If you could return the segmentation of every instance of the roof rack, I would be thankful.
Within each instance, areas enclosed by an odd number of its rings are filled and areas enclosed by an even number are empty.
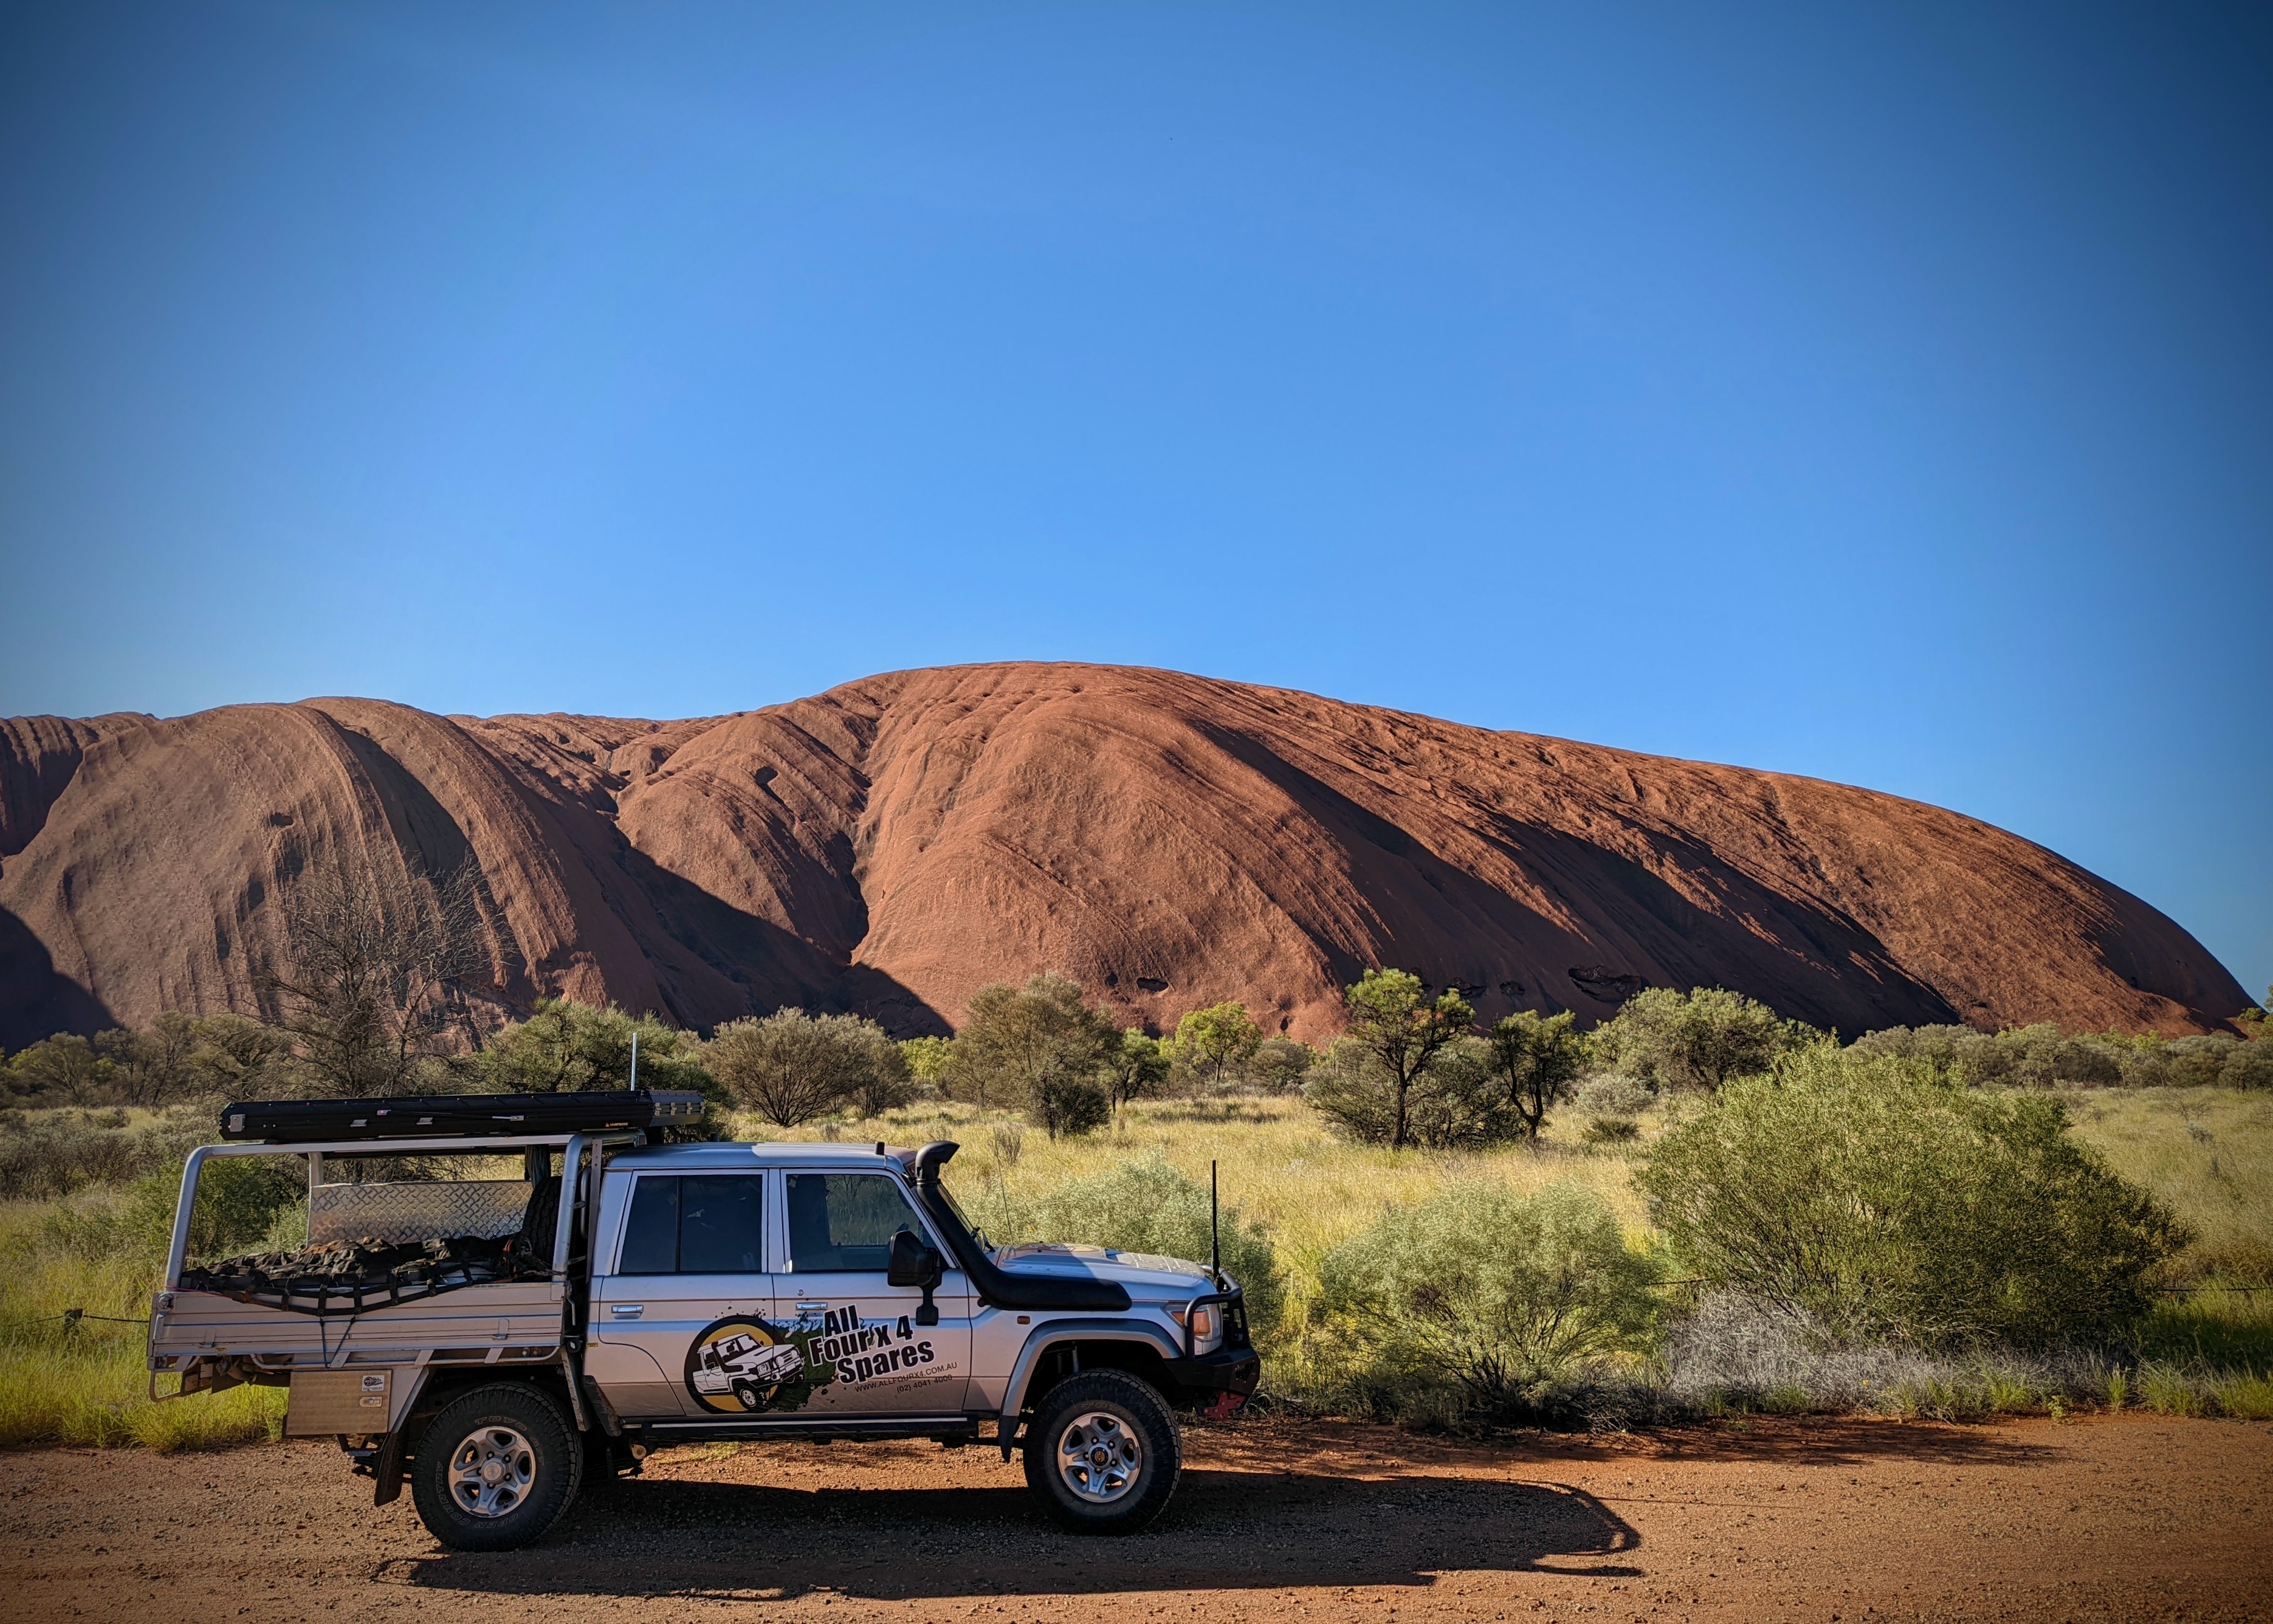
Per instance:
[[[694,1124],[702,1116],[703,1096],[692,1091],[619,1091],[527,1094],[502,1094],[233,1102],[223,1107],[219,1124],[223,1140],[284,1143],[596,1132],[615,1130],[654,1130]]]

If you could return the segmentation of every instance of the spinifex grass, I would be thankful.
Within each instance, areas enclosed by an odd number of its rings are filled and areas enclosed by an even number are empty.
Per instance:
[[[178,1402],[152,1403],[145,1363],[145,1327],[156,1259],[140,1251],[91,1255],[60,1243],[56,1204],[11,1203],[0,1208],[0,1446],[136,1444],[164,1450],[218,1447],[270,1439],[281,1431],[284,1393],[274,1387],[243,1387]]]

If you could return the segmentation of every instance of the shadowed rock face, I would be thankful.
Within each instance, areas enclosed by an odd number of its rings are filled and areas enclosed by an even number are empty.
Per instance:
[[[490,970],[481,994],[512,1010],[546,992],[616,1000],[699,1027],[787,1003],[870,1012],[899,1034],[945,1029],[984,982],[1052,968],[1076,978],[1131,1021],[1166,1026],[1195,1004],[1241,997],[1266,1026],[1316,1039],[1339,1026],[1338,987],[1369,965],[1394,964],[1466,990],[1487,1019],[1521,1006],[1602,1018],[1640,985],[1724,985],[1841,1032],[1947,1020],[2204,1031],[2247,1005],[2234,979],[2169,918],[2039,846],[1945,810],[1832,784],[1479,729],[1278,690],[1125,667],[1015,664],[889,673],[762,711],[670,723],[563,716],[444,718],[366,699],[226,708],[183,718],[0,722],[0,1043],[181,1009],[254,1011],[254,972],[284,954],[278,898],[311,868],[430,876],[475,866]]]

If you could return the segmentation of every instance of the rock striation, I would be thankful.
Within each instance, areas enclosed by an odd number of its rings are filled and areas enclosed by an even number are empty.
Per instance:
[[[766,710],[668,723],[578,716],[442,717],[361,698],[228,707],[184,717],[0,721],[0,1044],[150,1019],[161,1009],[258,1011],[257,974],[289,958],[279,899],[310,874],[390,875],[416,884],[471,865],[488,967],[474,993],[511,1011],[549,992],[620,1002],[695,1027],[787,1004],[869,1012],[901,1035],[949,1027],[982,983],[1050,968],[1075,977],[1129,1021],[1164,1028],[1191,1006],[1238,997],[1267,1026],[1314,1040],[1339,1026],[1339,987],[1369,965],[1394,964],[1466,990],[1487,1019],[1521,1006],[1602,1018],[1642,985],[1726,985],[1842,1033],[1925,1021],[2208,1031],[2247,1004],[2234,978],[2167,916],[2044,848],[1956,813],[1845,786],[1474,727],[1281,690],[1138,668],[1008,663],[888,673]]]

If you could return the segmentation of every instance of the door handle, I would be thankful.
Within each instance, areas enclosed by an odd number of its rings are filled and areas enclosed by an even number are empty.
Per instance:
[[[799,1300],[794,1304],[796,1311],[801,1314],[808,1312],[826,1312],[829,1305],[827,1301],[816,1301]]]
[[[633,1320],[640,1318],[643,1313],[643,1304],[611,1304],[611,1314],[618,1320]]]

